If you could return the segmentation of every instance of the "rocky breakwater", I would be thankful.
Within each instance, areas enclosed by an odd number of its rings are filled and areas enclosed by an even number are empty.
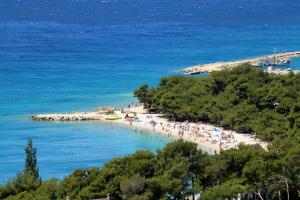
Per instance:
[[[62,113],[50,114],[40,114],[31,116],[31,119],[35,121],[78,121],[97,120],[116,120],[121,119],[121,117],[115,113],[115,108],[111,107],[98,107],[94,110],[89,112],[79,112],[60,114]]]
[[[260,66],[262,63],[269,62],[274,63],[272,64],[279,62],[283,60],[288,60],[292,58],[299,57],[300,57],[300,51],[296,51],[298,52],[289,52],[285,53],[268,55],[259,57],[241,60],[236,61],[220,62],[204,64],[202,64],[186,68],[182,70],[180,70],[184,73],[192,75],[194,74],[205,73],[210,73],[215,71],[219,71],[227,69],[230,69],[239,66],[239,65],[248,63],[256,67]],[[275,73],[278,74],[280,73]]]
[[[105,117],[104,115],[97,112],[76,112],[78,113],[64,114],[40,114],[32,116],[31,115],[32,120],[37,121],[77,121],[96,120],[100,120],[105,119]]]

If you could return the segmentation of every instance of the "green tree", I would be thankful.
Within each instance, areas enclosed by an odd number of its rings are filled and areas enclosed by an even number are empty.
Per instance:
[[[145,187],[145,178],[140,176],[140,175],[137,174],[129,178],[127,178],[125,179],[120,182],[120,188],[122,192],[122,198],[124,199],[128,199],[135,195],[140,193],[144,191]]]
[[[150,99],[148,94],[149,88],[150,87],[146,84],[144,85],[143,85],[139,88],[134,91],[134,96],[138,98],[138,100],[142,103],[144,103],[144,105],[146,108],[150,108],[149,104],[150,105],[151,104]]]
[[[33,143],[31,138],[29,138],[28,141],[27,145],[25,149],[26,156],[25,160],[25,164],[24,173],[27,173],[31,175],[37,180],[39,180],[40,179],[39,174],[39,169],[37,165],[37,152],[36,148],[33,147]]]
[[[238,199],[239,195],[240,197],[242,193],[245,192],[245,186],[243,186],[242,181],[237,179],[231,179],[233,180],[229,180],[221,184],[214,187],[208,189],[203,192],[201,200],[215,200],[234,199]]]

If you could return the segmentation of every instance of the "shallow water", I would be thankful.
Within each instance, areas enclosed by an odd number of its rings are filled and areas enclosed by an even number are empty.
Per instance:
[[[125,106],[133,101],[132,92],[135,88],[144,83],[155,86],[161,77],[176,74],[179,69],[196,64],[240,59],[273,53],[274,48],[279,52],[300,50],[299,1],[233,1],[221,7],[219,5],[222,1],[163,1],[78,1],[70,0],[45,2],[36,0],[24,1],[2,0],[0,6],[0,147],[0,181],[6,180],[23,167],[25,142],[30,135],[38,150],[38,160],[42,178],[62,177],[79,167],[101,166],[107,161],[115,157],[126,155],[140,149],[148,149],[153,151],[164,146],[170,139],[154,134],[141,134],[121,126],[113,127],[107,124],[91,122],[65,123],[46,123],[29,121],[29,116],[36,113],[63,112],[89,110],[102,105]],[[300,59],[293,61],[293,68],[300,69]]]

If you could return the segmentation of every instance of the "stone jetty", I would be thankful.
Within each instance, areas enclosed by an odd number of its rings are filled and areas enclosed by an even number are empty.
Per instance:
[[[263,56],[255,58],[248,59],[236,61],[224,62],[219,62],[206,64],[202,64],[195,66],[183,69],[182,72],[188,74],[208,73],[210,73],[214,71],[218,71],[235,67],[242,64],[248,63],[255,66],[263,60],[269,59],[273,59],[275,58],[279,60],[290,59],[296,57],[300,57],[300,51],[298,52],[292,52]],[[280,72],[276,71],[278,72],[274,72],[274,74],[280,74]]]
[[[31,119],[35,121],[79,121],[98,120],[115,120],[120,119],[120,116],[115,113],[115,108],[111,107],[97,107],[94,111],[86,112],[80,112],[68,113],[62,114],[64,113],[44,114],[40,114],[31,116]]]
[[[100,120],[105,119],[105,115],[104,114],[100,114],[97,112],[77,112],[79,113],[63,114],[40,114],[32,116],[32,120],[37,121],[77,121],[94,120]]]

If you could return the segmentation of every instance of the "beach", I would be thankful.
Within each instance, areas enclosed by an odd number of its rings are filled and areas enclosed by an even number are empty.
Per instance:
[[[150,113],[140,105],[132,105],[127,108],[117,109],[113,109],[110,107],[99,109],[89,112],[78,112],[66,114],[41,114],[32,116],[32,119],[38,121],[87,121],[96,120],[108,122],[114,124],[121,124],[139,131],[151,131],[170,137],[181,139],[195,143],[201,148],[208,152],[213,153],[232,148],[237,148],[239,144],[247,144],[251,145],[258,144],[264,148],[269,144],[258,139],[257,139],[255,135],[238,133],[234,131],[221,128],[208,123],[200,122],[196,123],[192,122],[178,122],[170,121],[161,114],[156,114]],[[106,112],[108,108],[110,112]]]
[[[224,150],[232,148],[237,148],[238,145],[242,143],[251,145],[258,144],[265,148],[267,147],[267,143],[257,139],[254,135],[237,133],[237,132],[230,130],[225,130],[221,127],[217,127],[211,124],[200,122],[196,123],[188,122],[172,122],[165,118],[160,114],[150,114],[141,106],[135,106],[126,109],[122,112],[120,111],[116,111],[116,114],[122,117],[121,119],[114,120],[115,123],[120,123],[137,129],[153,131],[167,136],[192,142],[198,144],[200,148],[205,147],[211,151],[220,152],[220,150]],[[126,120],[125,117],[127,113],[131,113],[136,116],[131,120]]]

